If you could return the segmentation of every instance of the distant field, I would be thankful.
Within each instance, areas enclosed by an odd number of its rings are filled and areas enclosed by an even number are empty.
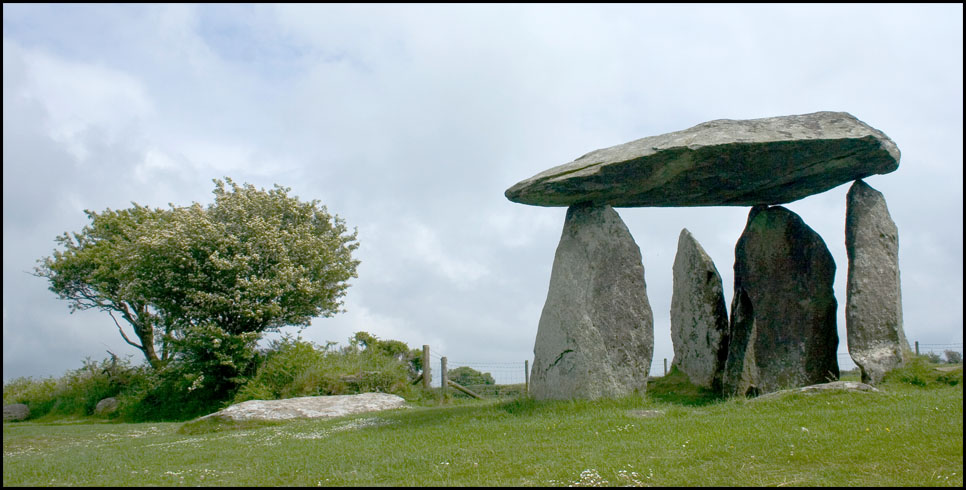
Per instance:
[[[884,393],[837,393],[787,396],[775,399],[714,401],[684,394],[679,399],[666,387],[647,397],[590,402],[536,402],[528,400],[454,400],[443,406],[414,408],[322,421],[304,421],[194,434],[179,433],[182,423],[126,424],[80,422],[68,423],[5,423],[3,431],[3,485],[58,486],[187,486],[433,486],[691,485],[696,486],[963,486],[963,386],[921,387],[898,383],[887,386]]]

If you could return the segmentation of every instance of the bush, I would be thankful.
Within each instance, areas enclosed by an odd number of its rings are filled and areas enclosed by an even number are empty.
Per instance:
[[[962,384],[962,370],[958,369],[951,372],[944,372],[936,369],[932,355],[913,355],[902,367],[894,369],[886,373],[883,379],[883,383],[898,382],[924,387]]]
[[[333,342],[321,347],[313,343],[288,336],[272,343],[254,377],[240,389],[234,399],[234,403],[255,399],[280,399],[304,396],[338,395],[371,392],[383,392],[409,396],[413,389],[411,385],[411,364],[408,356],[410,349],[399,341],[380,341],[360,331],[365,342],[359,340],[359,334],[350,340],[350,345],[342,349],[332,350]],[[390,348],[379,348],[387,344]]]
[[[113,355],[100,362],[86,358],[81,368],[67,371],[60,379],[50,377],[39,380],[28,378],[18,378],[4,386],[4,404],[13,403],[25,403],[30,407],[31,419],[39,418],[48,415],[73,416],[87,416],[92,414],[97,403],[104,398],[121,396],[124,392],[138,391],[145,383],[147,372],[143,366],[131,367],[129,359],[121,359]]]
[[[495,381],[490,373],[483,373],[467,366],[462,366],[454,369],[448,370],[448,376],[450,380],[465,387],[473,385],[494,385]]]
[[[952,350],[946,350],[945,355],[948,363],[955,364],[963,362],[962,357],[962,353]]]
[[[49,412],[56,400],[56,394],[58,383],[53,377],[34,379],[30,377],[18,377],[3,386],[3,405],[20,403],[27,404],[30,408],[32,419]]]
[[[257,369],[257,354],[256,347],[260,334],[255,332],[232,334],[215,325],[190,326],[184,330],[183,335],[172,342],[176,353],[175,359],[165,368],[176,377],[181,376],[191,383],[186,386],[187,392],[197,391],[204,393],[214,401],[223,401],[231,399],[239,387],[247,382]]]
[[[930,362],[938,364],[942,362],[942,357],[937,353],[932,351],[927,352],[921,355],[926,358]]]

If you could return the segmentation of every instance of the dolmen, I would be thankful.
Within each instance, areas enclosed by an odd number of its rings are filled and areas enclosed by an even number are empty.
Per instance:
[[[846,226],[849,272],[846,306],[849,350],[862,372],[863,382],[876,383],[887,370],[902,364],[910,353],[903,333],[897,256],[898,236],[881,195],[860,179],[897,170],[900,150],[888,136],[845,112],[816,113],[747,120],[714,120],[680,131],[648,137],[592,152],[517,183],[504,192],[509,201],[531,205],[568,207],[563,232],[555,255],[547,299],[538,324],[529,392],[536,399],[598,398],[645,392],[653,353],[653,318],[647,297],[641,251],[614,207],[751,206],[746,227],[736,246],[734,295],[729,316],[725,306],[720,276],[710,258],[686,229],[682,230],[674,263],[671,328],[675,357],[672,365],[688,375],[692,383],[726,395],[758,394],[838,380],[836,311],[837,303],[831,286],[836,266],[822,238],[783,205],[855,180],[849,193]]]

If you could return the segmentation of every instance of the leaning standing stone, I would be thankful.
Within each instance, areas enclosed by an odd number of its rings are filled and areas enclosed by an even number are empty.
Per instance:
[[[641,252],[618,213],[609,206],[574,205],[568,209],[560,242],[556,251],[547,299],[540,320],[534,348],[534,363],[531,374],[530,393],[535,399],[561,399],[614,397],[636,392],[643,394],[646,390],[653,349],[653,319],[647,296]]]
[[[729,322],[724,298],[721,278],[712,260],[687,229],[682,229],[673,266],[673,284],[670,315],[671,333],[674,355],[672,364],[687,375],[693,384],[716,391],[721,390],[721,377],[727,354],[727,337]]]
[[[846,224],[846,246],[849,263],[848,270],[846,308],[846,326],[848,346],[851,357],[860,368],[863,383],[875,384],[881,380],[886,371],[901,366],[908,357],[910,350],[903,330],[900,281],[898,262],[898,231],[889,213],[883,195],[858,179],[847,193]]]
[[[756,206],[751,210],[746,227],[736,246],[734,271],[735,286],[730,329],[729,351],[724,378],[725,393],[739,395],[756,392],[763,393],[837,380],[839,375],[836,354],[838,339],[836,328],[836,302],[833,289],[835,264],[823,240],[794,213],[780,206]]]

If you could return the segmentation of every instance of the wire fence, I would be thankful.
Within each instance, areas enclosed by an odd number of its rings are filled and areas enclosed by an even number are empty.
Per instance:
[[[451,380],[458,375],[461,367],[469,368],[486,378],[485,382],[469,382],[459,384],[483,396],[511,396],[523,393],[529,378],[529,360],[504,362],[451,360],[447,358],[447,370]],[[962,343],[921,343],[916,341],[910,347],[918,354],[932,357],[934,361],[945,362],[962,362],[964,348]],[[431,386],[440,388],[442,380],[440,372],[442,361],[445,356],[430,348],[431,370]],[[841,371],[850,371],[858,368],[848,351],[837,352],[838,363]],[[656,358],[652,364],[650,376],[663,376],[669,368],[671,360],[665,358],[662,362]]]
[[[925,355],[932,358],[933,361],[958,362],[962,362],[963,354],[963,343],[950,343],[946,344],[938,343],[919,343],[918,341],[914,343],[916,354]]]

